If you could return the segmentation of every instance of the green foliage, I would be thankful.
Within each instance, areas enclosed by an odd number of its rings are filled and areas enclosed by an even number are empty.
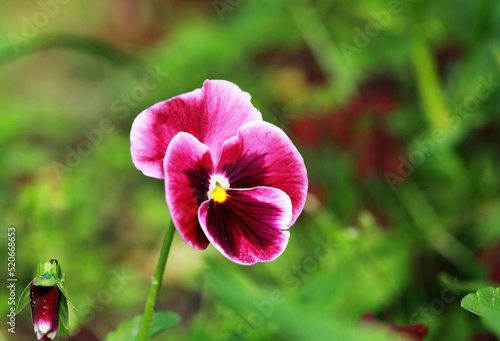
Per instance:
[[[64,336],[68,335],[69,331],[69,323],[68,300],[66,296],[62,293],[61,298],[59,311],[60,327],[60,334]]]
[[[462,299],[461,304],[463,308],[477,315],[481,316],[484,323],[500,337],[500,329],[499,325],[500,317],[500,307],[497,303],[500,299],[500,288],[487,287],[479,290],[475,293],[470,293]]]
[[[108,334],[105,339],[107,341],[135,341],[137,338],[142,320],[142,315],[136,315],[133,319],[124,322],[119,325],[116,330]],[[160,312],[155,312],[152,319],[151,326],[148,336],[149,338],[153,338],[170,328],[174,326],[180,322],[180,316],[176,313],[165,311]]]
[[[30,302],[30,293],[31,283],[29,283],[23,290],[20,296],[16,306],[16,315],[21,311],[23,310],[26,305]]]
[[[461,303],[462,307],[467,310],[475,314],[482,316],[494,316],[500,321],[500,306],[497,306],[496,303],[500,297],[500,288],[487,287],[479,290],[475,294],[471,293],[464,297]]]
[[[290,293],[276,289],[272,290],[263,290],[253,284],[251,279],[240,275],[236,272],[227,270],[222,266],[213,263],[207,276],[208,290],[214,293],[216,298],[245,318],[244,326],[250,331],[245,334],[241,333],[240,337],[246,336],[251,338],[255,329],[260,329],[263,325],[274,325],[273,333],[289,340],[350,340],[387,340],[387,336],[375,336],[373,330],[368,329],[364,330],[348,319],[340,312],[333,315],[326,310],[319,309],[313,305],[299,305],[289,299]],[[358,297],[370,297],[370,291],[362,293],[358,291]]]

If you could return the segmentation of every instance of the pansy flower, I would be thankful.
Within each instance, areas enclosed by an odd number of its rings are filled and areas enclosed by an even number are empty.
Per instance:
[[[195,249],[206,249],[210,242],[226,257],[239,264],[250,264],[273,260],[283,252],[288,242],[289,236],[288,228],[296,221],[304,206],[308,181],[303,159],[291,141],[282,130],[271,124],[263,121],[260,113],[250,102],[250,95],[234,84],[224,80],[206,80],[201,88],[156,104],[139,114],[132,125],[131,136],[131,152],[134,165],[147,176],[165,179],[166,199],[174,225],[184,240]]]

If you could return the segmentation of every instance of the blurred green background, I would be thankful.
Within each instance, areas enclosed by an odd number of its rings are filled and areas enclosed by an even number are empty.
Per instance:
[[[203,252],[193,250],[176,235],[168,262],[157,310],[175,310],[183,320],[156,340],[383,340],[403,326],[423,324],[430,328],[425,340],[496,340],[479,319],[459,306],[465,293],[500,283],[500,112],[497,107],[500,100],[500,2],[492,0],[392,0],[284,1],[218,0],[212,1],[70,0],[0,1],[0,217],[2,254],[6,254],[7,227],[16,226],[17,253],[16,258],[17,296],[34,276],[38,262],[58,258],[66,277],[66,286],[79,312],[70,311],[70,326],[88,328],[101,339],[121,322],[142,312],[169,217],[162,181],[143,176],[130,162],[129,127],[137,114],[154,103],[202,86],[204,79],[228,79],[252,95],[252,101],[266,119],[284,129],[304,155],[311,188],[303,215],[291,229],[291,240],[284,254],[274,262],[247,267],[231,263],[211,247]],[[8,333],[5,322],[0,332],[0,339],[35,340],[28,311],[17,317],[16,334]],[[2,256],[0,303],[2,317],[8,314],[7,257]]]

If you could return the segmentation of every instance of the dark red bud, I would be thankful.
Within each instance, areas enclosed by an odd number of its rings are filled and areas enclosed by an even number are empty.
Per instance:
[[[33,320],[34,330],[38,339],[39,340],[46,341],[53,340],[57,334],[59,323],[59,310],[61,293],[57,286],[46,287],[42,286],[36,286],[31,282],[30,298]]]

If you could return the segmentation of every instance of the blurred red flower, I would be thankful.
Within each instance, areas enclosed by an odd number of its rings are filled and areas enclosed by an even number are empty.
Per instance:
[[[374,314],[366,313],[361,316],[361,322],[369,324],[378,328],[385,329],[390,333],[399,336],[404,336],[405,340],[422,341],[428,333],[428,327],[422,324],[418,324],[405,326],[396,326],[390,321],[388,327],[380,322]]]
[[[396,89],[397,85],[390,77],[380,76],[370,79],[360,86],[359,95],[353,97],[343,106],[324,114],[319,113],[306,115],[291,121],[289,128],[292,139],[306,146],[317,150],[332,144],[353,155],[356,161],[356,175],[361,178],[365,178],[375,175],[383,175],[386,171],[397,173],[399,164],[398,158],[402,153],[402,147],[399,139],[388,130],[388,117],[393,113],[399,102]]]
[[[485,265],[488,270],[489,274],[489,279],[492,281],[500,284],[500,244],[492,244],[494,245],[487,246],[481,250],[480,254],[480,258],[481,262]]]

